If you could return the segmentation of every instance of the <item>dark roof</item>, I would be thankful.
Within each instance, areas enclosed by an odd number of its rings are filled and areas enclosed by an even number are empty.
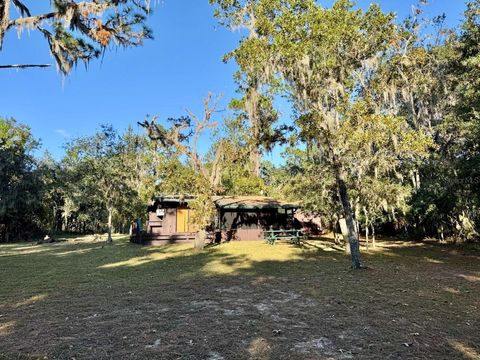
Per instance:
[[[212,199],[218,208],[227,209],[288,209],[299,208],[300,206],[299,202],[287,202],[276,199],[270,197],[256,196],[216,196]]]
[[[166,203],[164,202],[175,203],[187,203],[192,201],[196,198],[195,197],[194,195],[160,195],[162,196],[157,196],[152,200],[156,201]]]
[[[225,209],[295,209],[300,207],[300,202],[288,202],[279,200],[271,197],[257,196],[213,196],[212,200],[218,208]],[[163,203],[187,203],[193,201],[196,197],[193,195],[165,195],[156,197],[154,200]]]
[[[225,209],[296,209],[300,207],[300,202],[291,202],[283,201],[269,197],[263,196],[214,196],[213,201],[218,208]]]

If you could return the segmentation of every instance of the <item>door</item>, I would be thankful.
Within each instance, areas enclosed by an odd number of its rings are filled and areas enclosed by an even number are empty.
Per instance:
[[[193,222],[194,210],[191,210],[190,208],[188,215],[188,219],[187,230],[185,230],[192,233],[198,231],[197,227]]]
[[[176,232],[181,233],[187,232],[188,230],[188,209],[183,209],[177,208],[176,225]]]

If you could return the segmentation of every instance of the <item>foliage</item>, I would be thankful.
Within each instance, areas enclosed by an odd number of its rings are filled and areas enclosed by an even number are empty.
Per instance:
[[[423,235],[439,234],[443,239],[445,228],[452,235],[462,233],[465,238],[474,238],[478,232],[478,158],[479,121],[478,116],[478,68],[479,0],[468,2],[462,31],[458,34],[444,25],[445,16],[439,16],[430,21],[423,18],[423,1],[400,25],[394,24],[394,15],[382,13],[378,5],[373,4],[365,11],[356,9],[349,0],[336,1],[330,8],[324,8],[313,1],[212,0],[221,23],[233,29],[240,27],[246,28],[248,33],[228,57],[236,60],[241,72],[237,78],[247,85],[253,74],[262,78],[263,84],[259,89],[276,90],[290,98],[295,114],[294,119],[298,132],[291,140],[298,143],[287,151],[286,164],[278,168],[268,167],[265,179],[272,193],[301,197],[306,208],[330,218],[338,210],[348,219],[349,215],[366,227],[391,223],[395,228]],[[235,102],[240,110],[245,103],[245,99]],[[248,95],[249,86],[243,86],[244,92]]]
[[[262,66],[283,81],[286,94],[291,100],[296,116],[295,122],[299,132],[299,137],[309,149],[318,149],[319,160],[313,163],[320,169],[330,171],[334,178],[343,216],[346,220],[348,232],[345,236],[351,245],[353,266],[360,267],[360,260],[357,252],[358,240],[354,225],[354,216],[347,186],[349,177],[354,177],[358,171],[364,172],[373,171],[372,166],[362,164],[358,156],[363,155],[365,148],[371,148],[370,153],[394,153],[397,149],[390,136],[381,143],[372,141],[378,133],[366,131],[362,133],[356,131],[359,123],[378,127],[379,133],[391,124],[403,119],[383,116],[383,107],[378,102],[379,94],[375,93],[372,83],[379,80],[380,64],[389,60],[389,54],[395,50],[397,31],[393,21],[393,14],[383,14],[378,5],[371,5],[367,11],[357,10],[349,0],[337,0],[331,8],[324,8],[313,1],[285,1],[279,2],[257,1],[235,2],[216,0],[218,16],[229,24],[237,24],[243,21],[251,23],[263,44],[252,51],[248,43],[250,39],[243,41],[234,53],[241,69],[245,58],[252,59],[252,53],[263,53],[255,57],[261,59]],[[422,143],[416,144],[413,138],[402,142],[402,146],[413,147],[405,151],[415,153],[414,147],[422,148]],[[374,161],[374,155],[369,160]]]
[[[433,55],[445,64],[442,71],[438,71],[432,76],[434,82],[443,82],[448,92],[446,99],[452,99],[444,104],[443,118],[435,127],[433,137],[437,145],[428,162],[421,168],[422,182],[413,199],[411,219],[415,232],[421,236],[437,236],[442,240],[449,236],[456,240],[471,240],[479,237],[480,229],[480,199],[478,190],[480,183],[480,154],[479,150],[480,120],[479,116],[480,92],[479,72],[478,68],[480,25],[479,17],[480,1],[470,1],[467,5],[464,22],[460,32],[436,49]],[[435,88],[431,87],[427,91],[434,92]]]
[[[193,206],[195,213],[193,221],[200,231],[205,230],[212,217],[213,205],[211,196],[222,192],[221,184],[222,180],[223,162],[227,141],[220,138],[212,149],[211,159],[203,158],[198,151],[198,142],[201,135],[214,130],[218,127],[218,123],[212,119],[216,112],[220,96],[215,98],[211,93],[203,101],[204,113],[201,118],[187,110],[188,116],[167,119],[171,127],[166,127],[156,122],[157,117],[144,120],[140,125],[145,128],[150,139],[165,151],[173,155],[173,162],[169,161],[170,166],[175,165],[183,171],[179,174],[182,178],[178,183],[189,184],[188,192],[197,195]],[[166,184],[177,184],[171,189],[178,190],[182,188],[178,186],[176,178],[177,173],[171,171],[167,176]],[[184,167],[176,159],[184,156],[188,162],[188,167]]]
[[[59,70],[66,75],[79,60],[86,64],[94,58],[98,58],[108,46],[129,47],[141,45],[143,40],[152,38],[151,32],[145,25],[146,16],[149,12],[149,1],[131,0],[110,0],[88,1],[55,0],[50,3],[51,8],[49,12],[34,15],[30,10],[31,6],[20,0],[4,0],[0,5],[0,51],[3,44],[3,40],[6,32],[15,29],[19,35],[25,29],[39,31],[45,38]],[[11,8],[15,8],[18,14],[17,18],[12,18]]]
[[[112,219],[115,210],[117,216],[122,218],[124,227],[132,218],[127,209],[131,208],[135,209],[135,204],[138,200],[138,193],[134,183],[136,173],[128,165],[128,149],[126,143],[110,125],[104,125],[99,132],[92,136],[74,139],[67,147],[66,165],[71,169],[71,174],[76,181],[69,183],[69,199],[79,209],[90,206],[97,209],[102,213],[107,212],[108,222],[108,241],[111,241]]]
[[[0,118],[0,241],[6,241],[27,234],[35,234],[39,229],[38,225],[41,220],[36,212],[40,208],[41,180],[38,176],[35,161],[31,152],[38,147],[39,143],[33,138],[30,128],[17,122],[13,119],[6,119]]]
[[[268,192],[268,188],[261,176],[256,170],[252,172],[252,159],[255,158],[255,162],[261,158],[256,158],[256,150],[252,154],[251,141],[251,128],[243,121],[237,117],[225,120],[223,132],[224,138],[229,140],[223,143],[224,155],[222,163],[221,190],[221,195],[264,195]]]
[[[480,0],[469,0],[461,29],[447,29],[444,15],[425,21],[422,4],[413,8],[413,14],[402,21],[373,3],[367,10],[358,9],[351,0],[337,0],[328,8],[313,0],[211,0],[218,20],[229,28],[242,30],[239,46],[224,57],[237,63],[238,98],[230,100],[230,112],[222,119],[218,118],[218,98],[210,94],[204,99],[202,117],[188,111],[186,115],[161,122],[154,115],[139,124],[147,130],[147,135],[138,135],[130,128],[120,136],[112,127],[104,127],[96,134],[77,139],[67,145],[67,155],[59,163],[47,154],[40,160],[31,155],[38,145],[28,128],[11,119],[0,119],[0,223],[3,241],[24,228],[28,232],[52,232],[62,230],[84,232],[101,231],[107,224],[124,231],[132,219],[144,216],[145,205],[157,194],[194,194],[195,222],[200,230],[206,230],[213,216],[212,195],[266,195],[293,200],[302,200],[305,209],[320,216],[330,228],[335,228],[339,218],[345,218],[348,224],[347,238],[351,246],[358,248],[358,230],[390,228],[398,233],[470,241],[480,238],[480,54]],[[137,1],[108,1],[79,3],[54,1],[54,12],[32,17],[20,1],[12,0],[2,3],[1,34],[10,28],[31,24],[33,28],[50,34],[52,50],[65,74],[77,60],[89,61],[116,38],[119,45],[136,45],[151,34],[142,27],[147,6]],[[262,163],[262,156],[279,144],[283,146],[283,164]],[[289,101],[293,116],[282,124],[276,102],[280,96]],[[3,12],[11,3],[20,8],[21,16],[13,20]],[[211,137],[211,147],[205,151],[199,145],[201,137]],[[44,28],[46,19],[54,19],[51,29]],[[356,253],[352,263],[357,268],[361,261]],[[136,10],[144,14],[136,18]]]

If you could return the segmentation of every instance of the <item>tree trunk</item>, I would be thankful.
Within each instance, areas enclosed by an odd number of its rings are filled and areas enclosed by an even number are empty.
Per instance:
[[[53,206],[52,209],[52,217],[50,223],[50,232],[51,234],[55,233],[57,212],[56,210],[56,206]]]
[[[260,150],[257,148],[259,147],[253,147],[251,151],[252,174],[252,175],[258,177],[260,176],[260,169],[261,157]]]
[[[204,230],[198,230],[195,236],[194,245],[195,250],[203,250],[203,248],[204,248],[207,235],[206,231]]]
[[[256,177],[260,177],[260,168],[261,156],[259,146],[259,119],[260,97],[259,89],[261,85],[259,77],[255,70],[254,66],[250,64],[249,70],[250,76],[248,76],[250,83],[246,93],[245,109],[248,115],[253,132],[254,144],[250,152],[250,157],[252,168],[252,175]],[[256,29],[257,20],[254,12],[249,13],[250,18],[249,29],[249,39],[257,39],[259,36]]]
[[[348,230],[345,218],[341,218],[339,221],[340,228],[340,232],[344,238],[345,252],[346,255],[351,255],[350,244],[348,238]]]
[[[10,11],[10,0],[2,0],[0,4],[0,50],[2,49],[4,36],[7,30],[10,18],[9,19]]]
[[[444,229],[443,224],[441,224],[439,229],[440,231],[440,242],[443,243],[445,242],[444,233]]]
[[[113,210],[110,206],[108,209],[108,232],[107,243],[112,243],[112,216]]]
[[[365,233],[366,249],[368,252],[369,248],[369,214],[366,207],[364,205],[363,210],[365,217]]]
[[[376,248],[376,243],[375,232],[375,228],[373,224],[372,225],[372,247],[375,248]]]
[[[369,228],[368,219],[368,215],[366,216],[365,231],[365,235],[366,247],[367,252],[369,248]]]
[[[395,210],[393,206],[392,205],[391,211],[392,215],[392,219],[395,224],[397,223],[397,219],[395,214]]]
[[[366,249],[368,252],[369,248],[369,234],[368,221],[365,226],[365,237]]]
[[[361,267],[359,246],[358,237],[357,233],[355,229],[355,222],[351,206],[349,199],[347,188],[340,165],[336,164],[335,168],[335,172],[337,187],[338,195],[342,206],[343,214],[345,220],[346,226],[346,230],[343,234],[346,241],[349,244],[352,264],[352,269],[360,269]]]
[[[4,240],[5,238],[5,243],[8,243],[10,239],[10,235],[9,224],[6,224],[5,226],[5,230],[4,235],[5,233]]]

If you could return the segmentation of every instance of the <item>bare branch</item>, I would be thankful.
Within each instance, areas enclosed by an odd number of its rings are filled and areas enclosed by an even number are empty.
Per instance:
[[[222,167],[221,161],[224,155],[224,146],[223,142],[221,142],[216,150],[215,158],[212,164],[212,167],[210,177],[210,182],[214,188],[217,188],[220,183],[221,179],[221,175]]]
[[[210,121],[217,108],[221,95],[212,100],[214,96],[210,93],[203,99],[204,109],[203,117],[199,117],[191,111],[187,110],[188,118],[180,118],[170,129],[166,129],[162,126],[155,123],[157,117],[153,117],[152,120],[146,119],[138,124],[146,129],[150,139],[160,142],[162,146],[166,148],[171,147],[175,148],[177,152],[181,153],[187,157],[195,170],[202,176],[209,181],[212,188],[217,188],[221,179],[221,160],[223,159],[224,151],[223,143],[220,144],[216,150],[215,157],[211,167],[204,163],[198,153],[198,141],[202,133],[208,129],[213,129],[217,127],[219,123]],[[184,142],[192,136],[190,144]],[[191,130],[188,136],[185,135],[185,130]],[[194,120],[193,125],[190,119]]]
[[[17,68],[21,69],[30,68],[44,68],[49,67],[52,65],[50,64],[13,64],[9,65],[0,65],[0,69]]]

